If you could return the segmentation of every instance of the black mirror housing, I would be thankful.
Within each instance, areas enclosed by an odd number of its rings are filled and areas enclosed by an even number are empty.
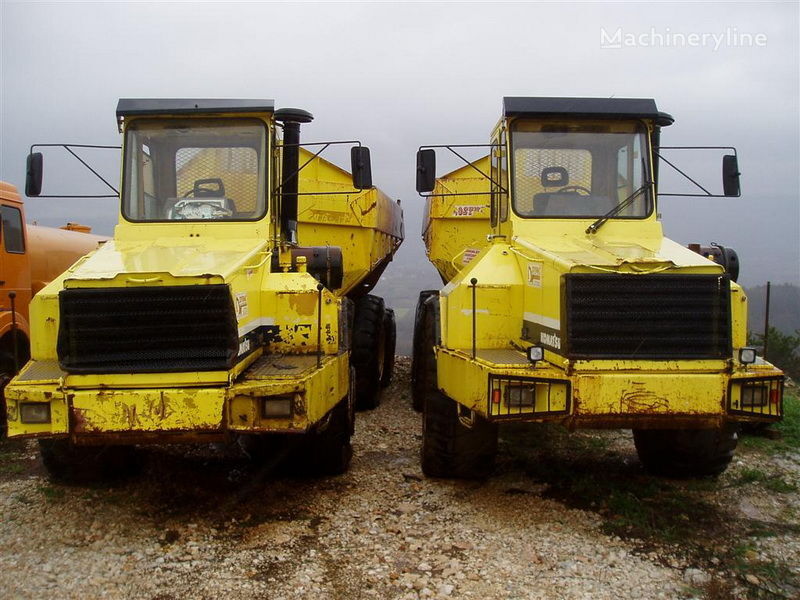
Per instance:
[[[741,193],[740,188],[738,160],[736,155],[733,154],[729,155],[724,155],[722,165],[723,192],[726,197],[740,197]]]
[[[416,189],[418,193],[432,192],[435,187],[436,157],[434,149],[424,149],[417,152],[416,179]]]
[[[28,154],[26,165],[26,171],[25,194],[29,197],[37,197],[41,194],[43,174],[43,158],[42,153],[37,152]]]
[[[373,187],[372,180],[370,152],[368,147],[360,146],[355,146],[351,148],[351,167],[353,183],[354,188],[361,190]]]

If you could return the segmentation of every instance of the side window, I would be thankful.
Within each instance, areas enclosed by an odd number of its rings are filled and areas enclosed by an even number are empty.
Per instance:
[[[0,207],[0,214],[2,217],[2,233],[5,250],[10,253],[24,253],[25,251],[21,211],[14,207],[4,205]]]
[[[500,154],[500,166],[497,180],[501,187],[507,187],[507,160],[506,137],[505,129],[500,134],[500,146],[499,150]],[[505,223],[508,219],[509,213],[509,196],[508,192],[499,191],[498,197],[500,198],[500,221]]]
[[[636,167],[642,159],[633,143],[629,143],[618,150],[617,155],[617,193],[618,201],[622,200],[642,185],[642,169]]]
[[[500,190],[496,183],[500,177],[500,149],[497,145],[498,143],[498,138],[494,138],[491,142],[493,146],[490,149],[490,174],[491,180],[490,184],[491,188],[490,201],[490,223],[492,227],[496,227],[498,223],[499,204],[501,200],[501,195]]]

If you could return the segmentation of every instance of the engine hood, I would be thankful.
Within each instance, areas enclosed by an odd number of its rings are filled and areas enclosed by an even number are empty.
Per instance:
[[[96,252],[83,262],[75,266],[67,278],[69,280],[110,280],[122,275],[137,275],[168,274],[174,277],[199,277],[218,276],[226,279],[249,261],[254,262],[254,256],[265,249],[265,240],[247,239],[212,239],[202,240],[183,237],[179,238],[165,238],[143,241],[129,241],[109,240]]]
[[[518,236],[513,238],[513,243],[529,251],[533,251],[547,261],[551,261],[562,272],[581,271],[585,268],[597,268],[619,272],[647,272],[689,268],[698,272],[715,273],[722,271],[722,266],[666,238],[642,240],[625,240],[609,238],[564,236],[555,238],[534,239]]]

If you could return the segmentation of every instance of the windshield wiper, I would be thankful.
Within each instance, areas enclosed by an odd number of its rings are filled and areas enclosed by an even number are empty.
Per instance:
[[[647,181],[629,196],[620,202],[590,225],[584,232],[588,234],[593,234],[597,232],[601,226],[607,222],[612,217],[618,214],[628,206],[644,191],[653,184],[653,182]]]

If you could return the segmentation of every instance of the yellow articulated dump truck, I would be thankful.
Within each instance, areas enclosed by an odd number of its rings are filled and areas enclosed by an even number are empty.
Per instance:
[[[120,218],[113,238],[44,288],[31,303],[32,358],[6,389],[9,437],[38,438],[45,466],[55,478],[82,479],[116,474],[132,463],[134,444],[238,441],[252,457],[271,462],[290,448],[301,455],[309,471],[321,474],[339,474],[349,467],[355,407],[372,408],[378,403],[380,387],[387,384],[393,367],[394,317],[381,298],[369,294],[404,237],[401,207],[372,185],[369,150],[357,142],[300,143],[300,125],[312,121],[312,114],[300,109],[275,109],[272,100],[121,99],[116,115],[123,138]],[[351,145],[352,175],[318,156],[334,143]],[[42,183],[42,154],[32,152],[28,159],[28,195],[39,195]]]
[[[461,146],[422,146],[417,154],[417,190],[427,198],[423,235],[429,257],[446,284],[440,291],[422,291],[416,313],[412,375],[414,405],[424,413],[422,467],[428,476],[480,478],[492,472],[500,422],[557,422],[568,428],[631,428],[642,465],[655,474],[680,477],[715,475],[727,468],[737,443],[737,425],[744,422],[772,422],[782,418],[783,373],[756,355],[746,342],[747,297],[736,282],[739,261],[734,251],[715,245],[688,249],[664,237],[658,217],[657,198],[669,194],[658,192],[659,169],[675,166],[666,156],[671,148],[660,145],[660,130],[674,121],[649,99],[504,98],[504,112],[487,145],[488,156],[469,162]],[[713,148],[722,151],[724,196],[739,196],[739,173],[735,148]],[[436,148],[459,155],[466,165],[436,180]],[[679,195],[717,196],[693,180],[700,193]]]

